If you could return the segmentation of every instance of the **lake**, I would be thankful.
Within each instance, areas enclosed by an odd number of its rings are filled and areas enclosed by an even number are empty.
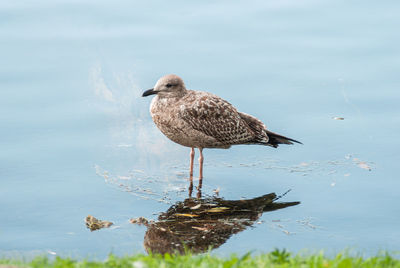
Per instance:
[[[320,250],[332,254],[347,248],[370,256],[382,250],[397,251],[400,241],[398,189],[400,182],[396,168],[399,163],[400,104],[400,34],[400,4],[396,1],[383,2],[302,0],[262,1],[203,1],[198,3],[183,1],[84,1],[3,1],[0,5],[0,123],[0,256],[31,257],[37,255],[105,258],[110,252],[120,255],[146,252],[148,247],[161,245],[160,239],[151,245],[151,230],[171,228],[171,236],[181,231],[177,229],[184,220],[192,223],[181,228],[196,236],[193,241],[212,239],[206,235],[212,229],[219,240],[202,247],[199,252],[214,244],[213,254],[228,255],[232,253],[265,252],[278,248],[298,252],[316,252]],[[265,123],[270,130],[300,141],[305,145],[281,146],[277,149],[261,146],[235,146],[228,150],[205,149],[204,177],[200,200],[196,199],[197,189],[193,188],[192,199],[188,199],[189,149],[173,143],[161,134],[152,121],[149,112],[150,97],[141,98],[142,91],[154,86],[159,77],[170,73],[181,76],[189,89],[209,91],[229,101],[240,111],[254,115]],[[263,203],[254,207],[248,215],[231,215],[222,227],[205,221],[222,222],[222,214],[243,203],[264,196]],[[91,232],[84,224],[87,215],[115,223],[111,227]],[[186,212],[205,206],[210,216],[200,225]],[[130,223],[130,219],[144,217],[152,222],[146,226]],[[301,204],[270,208],[272,202],[297,202]],[[161,241],[177,243],[184,238],[174,236]],[[162,219],[175,217],[172,225],[164,226]]]

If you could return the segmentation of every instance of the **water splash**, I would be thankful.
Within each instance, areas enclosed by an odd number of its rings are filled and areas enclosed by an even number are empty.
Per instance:
[[[143,89],[139,85],[132,71],[123,73],[113,73],[111,74],[104,72],[100,64],[95,64],[89,71],[89,82],[96,97],[96,105],[108,120],[110,142],[109,146],[116,150],[128,150],[130,154],[135,156],[137,162],[139,160],[141,165],[151,162],[155,162],[159,163],[172,158],[179,149],[172,143],[165,138],[154,125],[149,114],[149,102],[141,97]]]

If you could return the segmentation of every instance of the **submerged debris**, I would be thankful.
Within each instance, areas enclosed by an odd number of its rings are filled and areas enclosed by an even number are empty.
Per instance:
[[[365,162],[361,161],[363,162],[359,162],[358,164],[358,168],[359,167],[363,169],[367,169],[366,170],[370,171],[372,170],[370,166]]]
[[[363,161],[357,158],[353,158],[354,163],[360,168],[370,171],[372,170],[371,166],[365,161]]]
[[[85,221],[87,228],[91,230],[92,231],[104,228],[109,228],[109,227],[114,224],[112,222],[100,220],[90,215],[88,215],[85,220]]]
[[[134,218],[130,219],[130,223],[132,224],[143,225],[147,226],[149,222],[149,220],[147,220],[147,219],[143,217],[138,217],[140,218]]]
[[[358,167],[366,170],[370,171],[373,169],[364,161],[358,161],[357,164]]]

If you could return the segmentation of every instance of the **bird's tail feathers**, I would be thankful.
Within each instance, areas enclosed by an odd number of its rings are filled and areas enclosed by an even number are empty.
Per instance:
[[[265,124],[255,117],[248,114],[239,112],[240,117],[244,120],[255,135],[254,139],[249,142],[249,144],[259,144],[271,146],[276,148],[280,144],[293,144],[293,142],[297,143],[302,144],[302,143],[296,140],[271,132],[267,130]]]
[[[302,144],[301,142],[287,137],[283,136],[267,130],[265,130],[266,134],[268,135],[269,139],[268,143],[265,145],[269,145],[276,148],[280,144],[293,144],[293,142],[297,143]]]

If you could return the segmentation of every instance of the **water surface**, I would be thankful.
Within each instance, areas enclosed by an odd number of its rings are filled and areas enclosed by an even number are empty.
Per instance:
[[[146,3],[138,1],[68,1],[4,2],[0,4],[0,85],[2,96],[0,103],[1,136],[0,141],[0,255],[30,256],[37,254],[102,258],[111,252],[119,255],[145,252],[143,244],[146,227],[129,224],[129,219],[142,216],[155,220],[172,205],[187,198],[189,150],[169,141],[155,127],[148,112],[149,98],[140,98],[142,91],[152,87],[159,77],[170,72],[182,76],[188,88],[210,91],[228,100],[240,110],[262,119],[271,130],[301,141],[304,145],[282,146],[278,149],[255,146],[237,146],[227,150],[205,150],[205,175],[202,191],[204,197],[218,196],[227,200],[251,199],[273,192],[279,195],[291,190],[280,202],[301,201],[299,205],[263,214],[253,226],[233,235],[213,253],[222,255],[249,251],[264,252],[276,247],[296,251],[304,249],[315,251],[322,249],[333,253],[348,247],[371,255],[382,249],[397,250],[400,241],[398,189],[400,185],[397,174],[400,125],[399,35],[398,30],[400,5],[395,1],[378,2],[352,1],[287,1],[220,2],[204,1],[200,3],[151,1]],[[113,227],[92,232],[85,228],[84,218],[89,215],[114,222]]]

